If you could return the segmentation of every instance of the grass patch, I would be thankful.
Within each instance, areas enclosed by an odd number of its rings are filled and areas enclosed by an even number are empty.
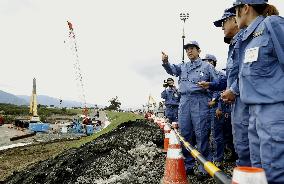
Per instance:
[[[133,121],[137,119],[143,119],[143,116],[132,113],[122,112],[118,112],[106,111],[106,114],[108,118],[111,123],[109,126],[99,132],[96,133],[90,136],[81,138],[81,139],[70,145],[72,147],[79,147],[84,144],[86,143],[94,140],[101,135],[102,135],[111,131],[124,122]]]
[[[63,142],[50,143],[46,144],[32,145],[24,147],[20,147],[13,149],[5,151],[2,151],[0,158],[0,183],[7,177],[16,171],[20,171],[26,168],[26,167],[31,166],[36,163],[50,158],[53,158],[64,151],[70,149],[70,147],[69,146],[71,142],[65,141]]]

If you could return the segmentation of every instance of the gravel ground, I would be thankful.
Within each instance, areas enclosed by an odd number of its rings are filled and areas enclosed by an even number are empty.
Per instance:
[[[164,167],[166,154],[162,152],[163,140],[163,133],[155,124],[142,120],[134,122],[128,122],[121,125],[116,130],[101,136],[93,142],[84,145],[77,149],[71,149],[64,152],[57,157],[40,162],[21,172],[15,173],[4,181],[4,183],[11,184],[25,184],[36,183],[53,184],[57,183],[68,184],[85,184],[89,183],[100,184],[108,184],[151,183],[156,184],[161,182],[164,172]],[[212,178],[203,181],[199,181],[193,176],[188,178],[191,183],[206,183],[211,184],[215,183]],[[226,172],[230,173],[233,167],[233,163],[226,163]]]
[[[5,124],[2,126],[0,126],[0,147],[2,146],[6,146],[10,144],[14,144],[10,141],[10,138],[19,135],[17,136],[23,135],[27,133],[27,131],[20,131],[15,129],[7,128],[12,125],[8,124]],[[17,143],[19,142],[14,142]]]
[[[33,141],[34,142],[49,142],[57,140],[68,139],[75,139],[79,138],[83,136],[87,136],[84,134],[68,133],[62,134],[64,133],[38,133],[34,136],[29,138],[26,138],[28,139],[23,141],[29,141],[29,139]]]
[[[5,147],[13,144],[22,143],[30,143],[28,144],[35,143],[42,143],[58,141],[63,140],[67,140],[78,139],[83,136],[86,136],[86,134],[70,133],[57,133],[51,132],[51,131],[47,133],[37,132],[36,135],[29,137],[13,141],[10,141],[10,138],[17,136],[24,135],[32,132],[26,129],[22,131],[14,129],[10,129],[6,127],[1,127],[0,132],[0,150],[1,148],[1,147]]]

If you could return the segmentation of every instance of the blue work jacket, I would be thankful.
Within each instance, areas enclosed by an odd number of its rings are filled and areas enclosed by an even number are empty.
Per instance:
[[[198,86],[197,83],[202,81],[206,81],[210,82],[218,79],[218,76],[216,71],[212,65],[198,58],[197,60],[178,64],[178,65],[167,63],[162,64],[168,74],[179,77],[179,90],[181,94],[182,95],[194,93],[207,93],[208,91]]]
[[[239,52],[241,61],[241,66],[239,74],[239,82],[240,96],[242,101],[247,104],[269,104],[273,103],[284,102],[284,18],[279,16],[271,16],[267,17],[259,16],[249,25],[243,34]]]

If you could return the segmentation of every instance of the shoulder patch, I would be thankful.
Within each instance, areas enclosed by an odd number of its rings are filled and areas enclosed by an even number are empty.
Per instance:
[[[254,32],[253,35],[254,38],[259,36],[263,34],[264,30],[264,27],[263,27],[259,29]]]

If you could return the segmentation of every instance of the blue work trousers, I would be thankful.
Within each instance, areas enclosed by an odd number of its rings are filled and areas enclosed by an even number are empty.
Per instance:
[[[170,121],[171,122],[177,122],[178,120],[178,106],[176,105],[166,105],[165,115]]]
[[[223,113],[222,117],[223,119],[223,131],[224,135],[223,133],[224,139],[224,147],[225,147],[232,152],[233,155],[235,152],[233,140],[232,130],[231,117],[231,113]]]
[[[238,156],[238,158],[237,163],[236,161],[237,166],[251,166],[250,155],[249,142],[248,135],[249,115],[249,109],[248,105],[244,104],[241,100],[239,96],[237,96],[235,101],[233,105],[232,106],[232,114],[231,112],[232,120],[232,130],[234,142],[235,150]]]
[[[284,102],[274,104],[249,105],[250,118],[249,119],[249,135],[251,156],[252,166],[257,167],[263,168],[265,170],[267,179],[269,184],[284,184]]]
[[[210,160],[211,158],[209,147],[210,120],[210,111],[208,105],[210,99],[209,95],[205,94],[192,94],[188,95],[181,95],[179,110],[179,123],[181,135],[193,146],[197,145],[197,149],[206,159]],[[185,166],[187,170],[192,169],[195,163],[195,160],[185,148],[183,148],[183,154],[185,158]],[[207,173],[202,166],[199,166],[199,170],[204,173]]]
[[[213,156],[213,161],[217,161],[219,162],[223,161],[224,155],[224,131],[223,133],[224,120],[223,116],[219,118],[216,115],[216,107],[212,107],[210,110],[211,116],[211,126],[212,138]]]

